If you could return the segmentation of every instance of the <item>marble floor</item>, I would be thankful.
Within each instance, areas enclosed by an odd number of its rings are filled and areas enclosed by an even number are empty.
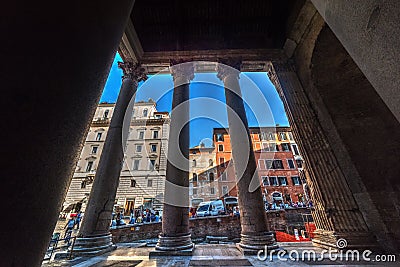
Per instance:
[[[167,256],[153,257],[149,258],[149,252],[155,249],[152,247],[148,247],[144,244],[136,243],[131,243],[117,244],[117,249],[109,253],[90,258],[76,258],[70,261],[64,260],[48,262],[43,264],[42,267],[55,267],[62,266],[85,267],[107,267],[111,266],[132,267],[142,267],[155,266],[159,267],[168,266],[250,266],[400,266],[400,261],[380,263],[373,260],[369,261],[345,260],[340,260],[339,253],[326,255],[322,253],[322,249],[314,247],[308,242],[302,242],[300,243],[280,243],[280,246],[283,250],[278,258],[279,253],[269,254],[267,258],[263,260],[255,256],[243,256],[234,244],[200,244],[196,245],[192,256]],[[295,260],[296,252],[300,255],[308,255],[315,252],[315,260],[306,260],[310,258],[305,257],[305,260]],[[374,253],[369,258],[375,258]],[[261,257],[265,254],[260,254]]]

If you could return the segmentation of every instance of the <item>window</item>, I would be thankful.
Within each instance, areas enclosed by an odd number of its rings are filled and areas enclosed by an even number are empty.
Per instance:
[[[279,176],[281,177],[278,177],[279,185],[283,186],[287,186],[288,185],[287,180],[287,178],[283,176]]]
[[[152,179],[148,179],[147,182],[147,187],[152,187],[152,186],[153,182],[152,184],[153,180]]]
[[[287,133],[289,137],[289,140],[293,141],[294,140],[292,132],[289,132]]]
[[[282,160],[273,160],[273,169],[285,169],[283,168],[283,164]]]
[[[289,159],[287,160],[289,168],[291,169],[295,169],[295,167],[294,163],[292,159]]]
[[[156,115],[155,116],[156,119],[161,119],[163,117],[159,114],[158,114]]]
[[[227,195],[228,193],[228,187],[229,186],[226,185],[222,186],[222,191],[223,195]]]
[[[273,160],[265,160],[265,165],[266,169],[272,169],[272,166]]]
[[[151,152],[157,152],[157,144],[152,144],[151,147]]]
[[[225,159],[223,158],[219,158],[219,164],[224,167],[225,167]]]
[[[87,184],[87,182],[85,180],[81,182],[81,189],[85,189]]]
[[[269,186],[269,181],[268,176],[263,176],[261,177],[262,179],[264,187],[265,186]]]
[[[132,179],[131,179],[130,183],[131,181],[130,186],[131,187],[136,187],[136,182],[137,184],[136,180]]]
[[[193,182],[197,182],[197,174],[195,173],[193,173]]]
[[[139,168],[140,160],[134,160],[133,165],[133,170],[138,170]]]
[[[268,140],[272,141],[276,139],[275,138],[274,133],[270,132],[268,134]]]
[[[266,132],[261,132],[260,135],[260,139],[263,140],[267,140],[268,136]]]
[[[143,110],[143,117],[147,117],[148,113],[148,109],[147,108]]]
[[[157,139],[159,135],[159,132],[157,131],[153,131],[153,139]]]
[[[218,151],[224,151],[224,149],[223,145],[218,145]]]
[[[210,187],[210,194],[213,195],[215,194],[215,188],[214,187]]]
[[[282,141],[283,140],[287,140],[287,137],[285,132],[279,132],[278,137],[278,139]]]
[[[294,186],[295,185],[301,185],[301,181],[299,177],[297,176],[293,176],[291,178]]]
[[[270,176],[269,178],[269,182],[270,186],[277,186],[279,185],[277,177],[273,176]]]
[[[223,134],[216,134],[216,140],[217,142],[221,141],[225,141],[224,140]]]
[[[276,143],[262,143],[263,149],[263,150],[267,152],[271,152],[280,151],[278,150],[277,149],[278,145],[277,147]]]
[[[302,168],[302,160],[296,160],[296,163],[298,168]]]
[[[192,167],[196,167],[196,160],[194,158],[192,161]]]
[[[98,150],[98,146],[93,146],[92,149],[91,153],[94,154],[96,154]]]
[[[283,143],[281,144],[282,148],[282,151],[287,151],[285,152],[290,151],[290,147],[289,143]]]
[[[282,160],[266,160],[265,162],[267,170],[268,169],[283,169],[283,165]]]
[[[142,152],[142,145],[136,145],[136,152],[140,152],[138,153]]]
[[[292,146],[294,155],[299,155],[299,153],[297,145],[293,144]]]
[[[211,159],[209,159],[209,165],[210,167],[213,166],[213,160]]]
[[[108,118],[109,112],[109,110],[105,110],[104,115],[103,114],[104,118]]]
[[[93,165],[93,161],[90,161],[87,163],[86,172],[90,172],[92,169]]]
[[[155,162],[157,161],[153,160],[150,160],[149,165],[149,170],[154,170],[155,166]]]
[[[96,137],[96,141],[100,141],[102,136],[102,133],[100,132],[98,133],[97,133]]]
[[[221,177],[221,181],[227,181],[227,174],[224,172]]]
[[[138,139],[144,139],[144,131],[139,131],[138,134]]]
[[[193,195],[197,195],[197,188],[193,188]]]
[[[210,172],[212,173],[209,173],[209,181],[212,182],[214,181],[214,173]]]

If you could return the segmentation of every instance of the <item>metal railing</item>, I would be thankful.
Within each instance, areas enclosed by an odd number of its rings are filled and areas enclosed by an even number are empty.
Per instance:
[[[64,237],[65,238],[60,238],[60,233],[55,233],[52,238],[49,244],[49,246],[45,254],[45,256],[43,260],[44,261],[48,260],[49,261],[52,259],[54,252],[64,249],[68,251],[68,254],[67,259],[72,259],[73,250],[77,236],[72,236],[72,231],[68,231]],[[62,243],[62,245],[59,244]]]

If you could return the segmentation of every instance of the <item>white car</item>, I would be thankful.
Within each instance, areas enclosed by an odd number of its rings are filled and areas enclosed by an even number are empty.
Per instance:
[[[197,211],[196,212],[196,216],[199,217],[214,216],[218,215],[225,214],[225,208],[223,203],[222,200],[215,200],[213,201],[201,202],[198,207]]]

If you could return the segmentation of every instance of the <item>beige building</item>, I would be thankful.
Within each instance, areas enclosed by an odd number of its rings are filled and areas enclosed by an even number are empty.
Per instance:
[[[214,200],[219,198],[220,196],[218,189],[218,185],[216,159],[216,155],[214,147],[209,148],[204,146],[204,144],[199,145],[190,149],[189,160],[190,160],[189,179],[189,189],[190,207],[196,207],[200,202]]]
[[[166,153],[169,131],[169,123],[170,121],[168,112],[158,112],[156,108],[156,103],[150,99],[147,103],[143,101],[135,103],[132,119],[125,152],[125,156],[116,197],[116,204],[124,208],[127,213],[132,209],[140,207],[158,209],[162,209],[162,205],[164,197],[164,187],[166,171]],[[64,203],[64,211],[68,211],[72,209],[77,209],[85,210],[87,201],[98,165],[114,108],[114,104],[103,103],[98,106],[82,151]]]

